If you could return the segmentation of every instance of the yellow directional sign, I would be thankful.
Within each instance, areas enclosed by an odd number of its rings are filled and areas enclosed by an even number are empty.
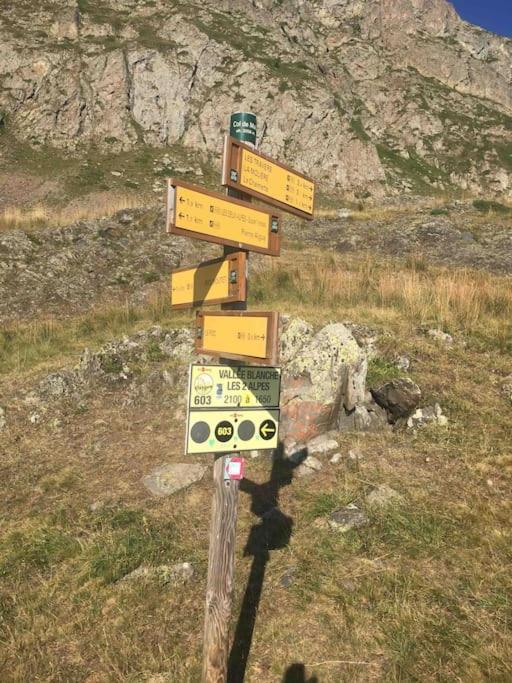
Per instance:
[[[297,172],[285,165],[275,161],[232,138],[226,137],[225,144],[223,170],[223,185],[240,190],[289,212],[308,219],[313,217],[314,205],[315,185],[313,180]]]
[[[232,408],[279,408],[281,368],[265,367],[192,364],[190,368],[189,397],[189,409]]]
[[[227,410],[190,410],[187,421],[186,444],[186,454],[237,452],[252,450],[265,450],[274,449],[278,447],[279,410],[252,409],[242,410],[236,408]]]
[[[271,365],[276,363],[278,354],[277,341],[277,333],[279,317],[278,313],[262,312],[240,312],[236,311],[208,312],[199,311],[197,315],[196,322],[196,352],[202,354],[216,355],[239,360],[245,360],[249,359],[255,363]]]
[[[204,304],[216,304],[241,301],[246,301],[246,252],[238,252],[225,258],[209,261],[192,268],[181,268],[173,271],[171,275],[171,308],[181,308],[197,306]]]
[[[280,254],[280,219],[278,215],[261,208],[256,208],[245,202],[205,190],[183,182],[170,179],[168,183],[167,222],[167,230],[171,233],[275,256]]]

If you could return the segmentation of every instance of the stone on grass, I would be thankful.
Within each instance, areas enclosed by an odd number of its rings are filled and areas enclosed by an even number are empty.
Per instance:
[[[2,431],[6,426],[7,422],[5,409],[1,406],[0,407],[0,431]]]
[[[356,529],[365,526],[369,523],[369,517],[353,503],[332,512],[328,520],[328,523],[331,529],[341,533],[345,533],[352,529]]]
[[[400,370],[406,372],[409,370],[410,366],[410,359],[405,355],[400,355],[395,358],[394,363],[395,367]]]
[[[368,402],[364,405],[358,405],[355,409],[348,413],[343,409],[340,411],[337,424],[339,431],[376,432],[390,429],[388,422],[387,414],[385,410],[373,402]]]
[[[194,463],[176,463],[174,464],[168,464],[157,468],[142,479],[144,485],[154,496],[168,496],[188,487],[194,483],[201,480],[207,468],[203,465]]]
[[[369,493],[366,498],[366,502],[369,507],[378,508],[383,508],[395,504],[400,504],[404,499],[402,495],[390,487],[386,484],[381,484]]]
[[[512,375],[510,375],[504,379],[501,384],[501,389],[503,394],[511,401],[512,401]]]
[[[330,459],[329,462],[332,464],[338,464],[342,459],[342,455],[340,452],[336,452]]]
[[[387,411],[390,421],[394,422],[402,417],[406,417],[411,414],[418,405],[421,399],[421,391],[417,384],[408,378],[394,379],[371,391],[373,397],[376,403]]]
[[[449,345],[453,344],[453,338],[450,334],[446,333],[439,329],[429,329],[426,334],[431,338],[435,340],[443,343]]]
[[[307,456],[301,463],[297,468],[297,476],[301,477],[310,475],[321,470],[323,465],[318,459],[312,456]]]
[[[407,419],[407,426],[410,428],[414,428],[421,427],[427,424],[432,423],[436,424],[439,426],[446,426],[448,423],[448,418],[442,413],[442,409],[437,402],[434,406],[428,406],[424,408],[417,408],[415,412]]]
[[[285,572],[282,576],[280,581],[281,585],[285,588],[289,588],[294,581],[297,570],[297,566],[290,566]]]
[[[157,580],[165,584],[174,583],[172,584],[184,583],[192,579],[194,575],[194,569],[190,562],[184,562],[171,565],[164,565],[152,566],[142,565],[120,579],[123,583],[141,579]]]
[[[307,442],[306,447],[309,455],[325,455],[338,449],[339,445],[336,439],[329,433],[326,434],[322,434]]]

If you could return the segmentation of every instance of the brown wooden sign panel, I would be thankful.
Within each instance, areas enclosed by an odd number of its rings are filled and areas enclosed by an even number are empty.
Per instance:
[[[315,184],[312,179],[294,170],[286,165],[276,161],[233,138],[225,136],[222,181],[223,185],[246,193],[258,199],[290,213],[309,220],[313,219],[314,207]]]
[[[186,267],[173,270],[171,276],[171,308],[176,309],[196,307],[202,305],[213,305],[227,303],[242,302],[246,300],[247,282],[247,261],[246,252],[236,252],[227,257],[206,261],[195,267]]]
[[[279,214],[237,199],[227,197],[175,179],[169,179],[167,197],[167,231],[174,234],[274,256],[280,256],[280,236],[281,220]]]
[[[195,349],[197,353],[223,357],[236,360],[249,361],[256,364],[267,365],[276,365],[278,361],[278,334],[279,314],[274,312],[251,312],[227,311],[213,312],[199,311],[196,318],[196,338]]]

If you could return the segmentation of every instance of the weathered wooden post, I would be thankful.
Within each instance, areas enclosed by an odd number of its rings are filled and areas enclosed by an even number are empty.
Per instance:
[[[229,454],[216,457],[213,474],[214,488],[210,537],[203,652],[203,683],[224,683],[227,678],[227,665],[229,653],[229,629],[234,579],[236,524],[237,520],[239,480],[225,479]],[[235,113],[230,117],[230,135],[255,147],[257,120],[255,114]],[[247,310],[249,252],[246,250],[245,301],[221,304],[223,310]],[[251,197],[231,188],[226,188],[227,195],[250,202]],[[224,245],[224,257],[229,258],[237,249]]]

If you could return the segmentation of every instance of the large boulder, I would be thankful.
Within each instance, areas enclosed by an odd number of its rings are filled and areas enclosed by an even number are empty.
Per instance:
[[[288,437],[298,442],[304,443],[338,425],[340,411],[354,411],[356,406],[365,402],[365,385],[367,369],[367,357],[346,325],[339,323],[329,324],[315,334],[306,322],[290,318],[285,324],[281,337],[283,372],[281,430],[282,438]]]

